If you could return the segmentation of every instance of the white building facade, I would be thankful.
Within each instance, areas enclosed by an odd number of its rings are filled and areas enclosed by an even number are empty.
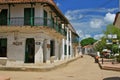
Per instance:
[[[51,57],[54,56],[56,61],[68,59],[75,56],[76,52],[73,52],[77,49],[75,44],[77,44],[79,36],[78,36],[73,28],[70,24],[69,22],[60,11],[52,0],[32,0],[34,1],[28,0],[24,0],[26,1],[20,0],[15,1],[11,0],[7,0],[7,2],[3,0],[0,0],[0,9],[1,7],[0,14],[0,57],[7,57],[8,61],[8,64],[11,63],[17,64],[32,63],[36,64],[45,63],[49,62]]]

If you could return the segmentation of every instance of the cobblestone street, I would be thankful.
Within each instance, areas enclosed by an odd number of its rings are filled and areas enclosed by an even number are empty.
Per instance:
[[[17,72],[13,71],[0,71],[0,75],[3,76],[8,76],[12,79],[10,80],[108,80],[104,78],[114,77],[118,77],[120,78],[120,72],[113,71],[101,70],[98,65],[99,64],[94,63],[94,59],[92,57],[88,56],[85,55],[83,58],[79,58],[79,59],[75,61],[70,63],[65,67],[61,68],[46,72],[29,72],[15,71]],[[113,80],[120,80],[120,79],[112,79]]]

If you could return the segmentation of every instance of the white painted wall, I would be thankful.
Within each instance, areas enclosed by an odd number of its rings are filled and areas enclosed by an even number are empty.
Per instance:
[[[64,59],[65,58],[64,51],[64,46],[66,43],[67,47],[67,54],[66,56],[68,59],[69,55],[68,53],[69,49],[69,45],[71,46],[71,50],[72,48],[71,40],[69,42],[69,37],[71,38],[71,32],[70,34],[68,27],[67,29],[67,34],[66,39],[62,39],[61,42],[61,47],[59,47],[59,43],[60,44],[57,38],[56,40],[53,34],[53,36],[48,35],[50,34],[38,33],[33,33],[35,34],[29,33],[18,33],[18,41],[23,43],[21,44],[23,45],[15,46],[17,45],[13,45],[14,40],[15,42],[14,37],[14,33],[10,32],[12,33],[8,32],[10,33],[3,33],[1,34],[0,32],[0,38],[5,37],[9,38],[8,39],[8,51],[7,51],[8,53],[7,54],[8,58],[12,60],[21,61],[23,63],[24,63],[25,57],[25,44],[26,38],[34,38],[35,40],[35,42],[41,42],[41,44],[39,45],[35,45],[35,63],[43,62],[43,50],[44,52],[43,46],[43,42],[46,38],[47,39],[47,43],[44,45],[50,44],[50,40],[53,40],[54,38],[55,42],[55,55],[57,58],[57,60],[59,56],[59,52],[61,52],[61,59]],[[13,6],[11,6],[11,17],[24,17],[24,8],[31,8],[31,5],[29,4],[16,4]],[[51,12],[50,14],[51,9],[48,7],[44,7],[39,4],[37,4],[33,6],[35,9],[35,17],[43,17],[43,10],[47,11],[48,13],[48,18],[51,18]],[[48,48],[44,49],[46,50],[46,60],[48,61],[50,58],[50,49]],[[8,5],[0,5],[0,8],[4,9],[8,9]],[[55,21],[56,21],[55,16],[57,15],[54,13],[52,13],[52,17],[53,16]],[[62,24],[62,27],[64,27],[64,24]],[[20,24],[22,24],[25,22],[21,21],[24,22]],[[73,54],[71,53],[70,53],[71,55]],[[60,50],[62,51],[59,51]],[[72,53],[72,50],[71,51]]]
[[[9,33],[11,32],[7,33],[2,33],[0,34],[0,38],[7,38],[7,42],[8,40],[7,45],[8,45],[7,48],[7,56],[10,61],[19,61],[23,63],[24,63],[25,59],[25,44],[26,38],[33,38],[35,39],[35,43],[38,42],[42,43],[39,45],[35,44],[35,63],[42,63],[43,61],[43,43],[44,39],[48,39],[47,40],[46,46],[48,44],[50,44],[50,40],[54,39],[50,37],[52,36],[49,36],[49,35],[42,33],[43,34],[37,33],[32,34],[34,33],[19,33],[18,31],[17,40],[14,40],[14,34],[13,32]],[[46,48],[47,52],[46,50],[46,60],[47,62],[50,58],[50,49],[48,48]],[[57,45],[60,43],[56,43],[55,49],[56,57],[58,57],[58,50],[59,46]],[[19,46],[13,45],[13,42],[16,42],[14,41],[22,42],[22,45],[17,45]]]

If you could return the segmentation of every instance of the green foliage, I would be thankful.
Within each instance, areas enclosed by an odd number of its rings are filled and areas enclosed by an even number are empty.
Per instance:
[[[94,39],[90,37],[88,38],[84,39],[79,43],[83,46],[90,45],[93,45],[97,40]]]
[[[118,53],[118,49],[119,51],[120,53],[120,48],[119,50],[118,48],[118,44],[108,44],[110,45],[106,44],[107,37],[103,37],[102,37],[100,41],[95,45],[95,48],[96,50],[101,52],[104,48],[111,50],[112,50],[113,53]],[[104,34],[107,36],[109,34],[116,34],[117,35],[117,39],[119,42],[120,45],[120,29],[116,27],[113,25],[108,25],[106,29],[106,31],[104,31]],[[120,62],[120,54],[119,52],[119,56],[117,56],[117,61]],[[115,58],[112,56],[111,56],[111,57]]]
[[[98,40],[94,48],[96,51],[102,52],[103,49],[107,47],[105,46],[106,44],[106,39],[104,37],[100,39],[102,40],[99,41]]]
[[[117,55],[117,62],[119,62],[120,64],[120,52],[118,57]]]
[[[117,44],[113,44],[112,47],[112,51],[115,53],[119,52],[118,51],[118,45]]]
[[[113,25],[108,25],[106,31],[104,31],[105,36],[106,35],[111,34],[116,34],[117,35],[117,39],[120,39],[120,29],[116,27]]]
[[[107,41],[106,37],[104,37],[107,36],[109,34],[116,34],[117,35],[117,39],[120,40],[120,29],[116,27],[113,25],[108,25],[106,29],[106,31],[104,31],[104,34],[106,35],[100,39],[102,40],[98,42],[95,47],[96,50],[101,52],[102,50],[102,49],[106,48],[110,50],[112,50],[116,53],[118,49],[118,46],[116,45],[108,44],[110,45],[106,44],[106,39]]]

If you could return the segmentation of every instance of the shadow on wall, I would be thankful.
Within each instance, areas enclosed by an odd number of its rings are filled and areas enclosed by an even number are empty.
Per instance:
[[[109,78],[105,78],[102,80],[120,80],[120,77],[107,77]]]

